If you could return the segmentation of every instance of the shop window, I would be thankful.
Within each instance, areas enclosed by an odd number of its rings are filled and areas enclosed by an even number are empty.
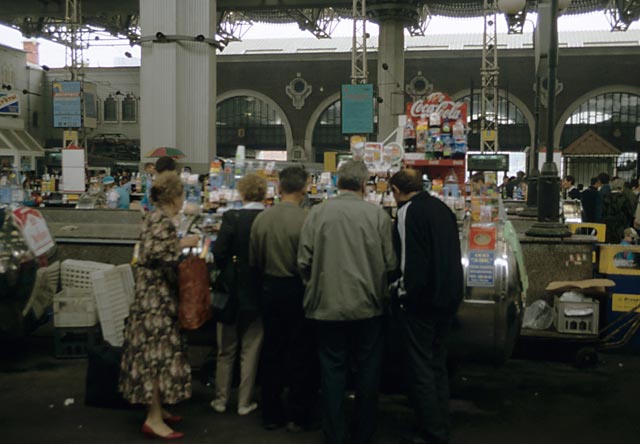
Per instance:
[[[109,96],[104,99],[103,106],[103,122],[117,122],[118,120],[117,116],[118,112],[118,102],[116,98],[109,94]]]
[[[122,112],[121,114],[122,118],[122,122],[127,122],[132,123],[137,121],[137,101],[135,97],[131,94],[127,94],[124,98],[121,103],[121,108]]]

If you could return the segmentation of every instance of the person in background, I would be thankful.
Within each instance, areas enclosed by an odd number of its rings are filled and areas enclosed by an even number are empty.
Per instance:
[[[513,178],[514,177],[511,178],[506,186],[507,192],[506,191],[507,198],[511,199],[514,198],[514,190],[519,186],[520,186],[524,179],[525,175],[526,174],[522,171],[518,171],[517,173],[517,177]]]
[[[177,266],[182,248],[196,246],[200,239],[196,236],[189,236],[179,240],[173,220],[183,205],[183,187],[175,174],[162,174],[157,177],[150,194],[155,209],[143,220],[142,226],[139,258],[137,264],[135,295],[124,331],[124,341],[120,371],[119,388],[126,400],[133,404],[143,404],[148,406],[147,415],[141,430],[146,436],[167,439],[181,439],[185,434],[173,430],[170,425],[178,422],[183,418],[171,414],[162,408],[162,404],[174,404],[191,397],[191,372],[177,320],[178,314]]]
[[[326,444],[343,444],[347,442],[347,429],[345,421],[345,392],[347,375],[351,361],[355,361],[357,371],[355,377],[355,403],[351,443],[368,444],[372,442],[376,424],[378,392],[384,341],[384,315],[388,291],[388,274],[396,269],[396,260],[392,243],[392,227],[390,217],[381,209],[364,201],[364,193],[369,173],[363,161],[347,161],[338,170],[338,196],[312,208],[302,229],[298,252],[298,265],[303,279],[307,284],[303,303],[306,317],[314,321],[321,369],[323,428]]]
[[[128,183],[126,177],[122,177],[118,179],[118,184],[115,188],[119,195],[118,203],[117,208],[122,209],[129,209],[130,205],[130,183]],[[126,185],[129,185],[128,190]]]
[[[602,217],[602,197],[599,193],[597,188],[598,180],[596,176],[590,180],[590,186],[582,192],[580,197],[582,204],[584,215],[583,221],[589,223],[601,223]]]
[[[632,188],[632,184],[629,182],[624,182],[622,193],[628,201],[631,209],[631,217],[628,226],[633,226],[633,221],[636,210],[638,203],[638,199],[637,195],[633,192]]]
[[[628,227],[633,215],[631,205],[628,199],[623,195],[622,191],[624,184],[622,179],[616,178],[610,185],[611,191],[603,197],[603,221],[606,225],[606,242],[615,244],[620,242],[624,235],[624,229]]]
[[[305,319],[303,308],[304,287],[297,266],[297,254],[300,235],[307,213],[300,207],[306,195],[308,174],[300,167],[288,167],[279,172],[279,184],[280,202],[257,216],[251,229],[250,254],[251,264],[262,276],[262,294],[261,305],[264,330],[264,341],[262,355],[262,420],[264,429],[273,430],[287,425],[287,431],[299,431],[309,427],[314,400],[318,386],[313,380],[316,373],[315,348],[311,323]],[[281,399],[285,386],[289,386],[288,403],[289,411],[287,415]]]
[[[141,201],[141,209],[145,212],[153,211],[153,206],[149,199],[149,195],[155,175],[160,174],[167,171],[171,171],[175,172],[177,169],[176,161],[172,158],[167,156],[163,156],[158,159],[155,165],[152,163],[145,163],[146,183],[146,192]]]
[[[609,184],[610,182],[610,175],[605,172],[601,172],[597,177],[598,181],[596,184],[598,191],[604,200],[605,196],[611,193],[611,188]]]
[[[568,175],[562,180],[563,198],[565,199],[580,200],[580,192],[575,185],[575,179],[572,175]]]
[[[102,180],[104,192],[106,196],[106,202],[107,208],[114,209],[118,208],[119,203],[120,195],[116,189],[116,184],[115,179],[111,176],[105,176]]]
[[[463,272],[461,263],[460,246],[456,216],[442,201],[422,192],[419,177],[415,170],[403,170],[393,175],[389,182],[399,208],[394,237],[396,253],[400,260],[400,269],[402,276],[396,285],[397,313],[403,335],[403,343],[406,348],[406,369],[409,383],[409,397],[414,409],[419,435],[401,438],[401,443],[411,444],[434,443],[443,444],[449,442],[449,392],[446,361],[446,344],[453,319],[463,295]]]
[[[639,238],[637,231],[633,228],[629,227],[624,230],[624,236],[620,244],[623,245],[637,245]],[[623,257],[625,260],[634,261],[635,257],[634,252],[624,252]]]
[[[235,293],[238,303],[237,323],[230,325],[219,323],[217,327],[217,344],[218,348],[215,384],[215,397],[210,406],[218,413],[225,413],[230,396],[234,364],[238,354],[240,358],[240,379],[237,411],[238,415],[246,415],[257,409],[258,405],[253,400],[253,392],[261,346],[263,341],[263,328],[259,310],[259,301],[261,286],[260,280],[250,265],[250,235],[253,222],[260,212],[264,210],[264,201],[267,188],[266,180],[251,172],[238,181],[237,188],[243,200],[243,208],[236,210],[228,210],[223,215],[221,227],[213,247],[215,261],[219,268],[223,269],[232,261],[236,261],[236,272]]]

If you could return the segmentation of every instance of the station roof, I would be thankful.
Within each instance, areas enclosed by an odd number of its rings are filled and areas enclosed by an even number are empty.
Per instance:
[[[329,53],[351,53],[352,41],[351,37],[334,37],[330,39],[305,38],[301,39],[248,39],[238,42],[230,42],[221,55],[267,54],[298,54]],[[614,33],[607,31],[572,31],[559,33],[559,48],[616,47],[625,46],[640,47],[640,30],[629,30],[624,33]],[[452,50],[482,50],[482,34],[443,34],[420,37],[407,36],[405,42],[405,51]],[[498,49],[533,49],[532,34],[499,34],[498,39]],[[368,49],[377,50],[378,45],[376,35],[367,41]]]
[[[269,23],[295,23],[296,19],[288,11],[295,10],[332,8],[339,17],[350,17],[352,13],[352,0],[217,0],[217,14],[230,11],[241,12],[249,21]],[[19,27],[25,34],[46,37],[43,33],[46,25],[64,22],[65,12],[65,1],[28,0],[5,1],[0,11],[0,22]],[[127,35],[131,32],[132,23],[136,23],[139,15],[139,0],[82,0],[82,20],[84,24],[102,27],[115,34]],[[451,17],[477,17],[483,15],[483,0],[404,0],[400,2],[385,0],[368,0],[367,9],[371,11],[400,4],[404,4],[411,8],[427,7],[431,15]],[[610,0],[573,0],[565,14],[579,14],[602,10],[608,7]],[[536,12],[539,0],[527,0],[526,12]]]

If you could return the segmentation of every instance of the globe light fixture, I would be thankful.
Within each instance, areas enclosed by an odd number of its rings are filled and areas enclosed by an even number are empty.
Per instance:
[[[526,4],[526,0],[498,0],[498,8],[506,14],[516,14],[524,9]]]

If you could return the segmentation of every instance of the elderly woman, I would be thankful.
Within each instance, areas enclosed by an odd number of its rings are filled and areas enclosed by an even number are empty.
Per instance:
[[[172,173],[163,173],[156,178],[150,191],[150,196],[155,208],[143,221],[136,282],[136,292],[126,327],[119,388],[128,402],[148,405],[148,412],[141,430],[146,436],[168,439],[180,439],[183,433],[173,431],[169,425],[181,421],[180,417],[172,415],[162,408],[162,404],[174,404],[191,396],[191,374],[178,325],[177,274],[177,265],[182,247],[197,246],[198,236],[190,236],[179,240],[173,220],[183,206],[183,186],[178,176]]]
[[[212,408],[220,414],[226,411],[231,386],[233,366],[238,353],[240,358],[240,379],[237,411],[239,415],[247,415],[257,408],[257,403],[252,401],[252,395],[263,337],[263,330],[258,303],[260,291],[260,283],[257,275],[250,270],[249,261],[249,243],[251,227],[255,218],[264,208],[263,202],[265,198],[267,185],[265,180],[256,174],[248,174],[239,181],[237,187],[243,201],[243,207],[238,210],[229,210],[224,213],[221,228],[213,248],[213,252],[216,264],[223,270],[233,260],[236,264],[235,291],[233,296],[237,298],[238,308],[236,321],[233,325],[217,324],[217,343],[218,349],[215,388],[215,398],[211,403]]]

